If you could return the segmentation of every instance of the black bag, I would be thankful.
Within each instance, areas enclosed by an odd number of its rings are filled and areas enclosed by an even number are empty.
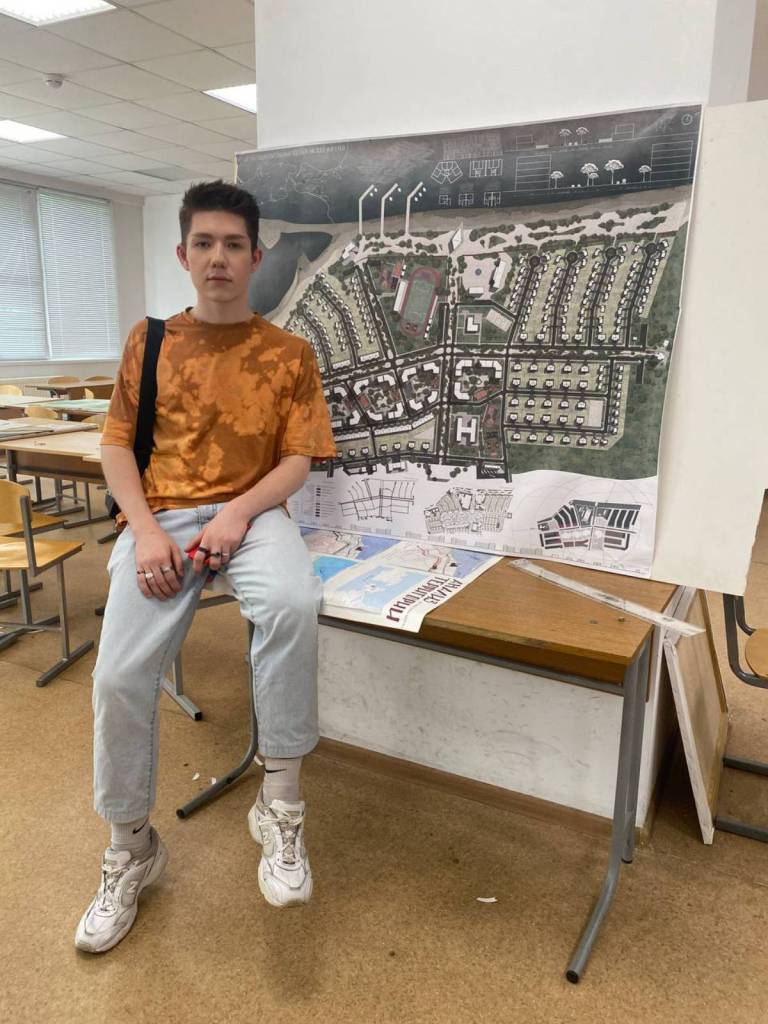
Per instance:
[[[142,476],[149,463],[153,446],[153,436],[157,390],[157,365],[160,349],[164,337],[165,321],[147,316],[148,326],[142,368],[139,396],[136,431],[133,449],[140,477]],[[120,511],[119,505],[108,490],[105,499],[106,510],[109,516],[115,520]]]

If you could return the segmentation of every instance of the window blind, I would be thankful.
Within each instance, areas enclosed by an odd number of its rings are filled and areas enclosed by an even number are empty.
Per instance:
[[[0,183],[0,359],[45,359],[49,357],[44,297],[44,292],[36,211],[36,194],[34,189]]]
[[[94,357],[119,356],[121,350],[114,260],[114,245],[111,206],[105,200],[39,189],[38,203],[48,321],[50,358],[56,360]]]

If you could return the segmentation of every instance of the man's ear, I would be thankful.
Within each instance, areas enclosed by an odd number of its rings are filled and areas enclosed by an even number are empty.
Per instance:
[[[255,271],[262,260],[263,254],[262,250],[260,248],[256,248],[252,253],[252,271]]]
[[[184,270],[189,271],[189,265],[186,254],[186,249],[184,243],[179,243],[176,248],[177,257]]]

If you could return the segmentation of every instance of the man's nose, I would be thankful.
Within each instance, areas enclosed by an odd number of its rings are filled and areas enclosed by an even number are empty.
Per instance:
[[[225,265],[226,261],[226,248],[222,245],[215,245],[212,251],[212,262],[218,265]]]

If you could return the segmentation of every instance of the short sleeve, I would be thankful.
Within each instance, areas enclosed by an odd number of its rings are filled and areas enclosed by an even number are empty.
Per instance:
[[[102,435],[102,445],[114,445],[133,449],[135,436],[138,408],[139,390],[144,347],[146,339],[146,321],[142,321],[132,328],[125,345]]]
[[[319,460],[334,457],[337,449],[333,436],[328,408],[325,400],[319,368],[312,347],[305,342],[298,372],[292,400],[288,413],[279,456],[304,455]]]

